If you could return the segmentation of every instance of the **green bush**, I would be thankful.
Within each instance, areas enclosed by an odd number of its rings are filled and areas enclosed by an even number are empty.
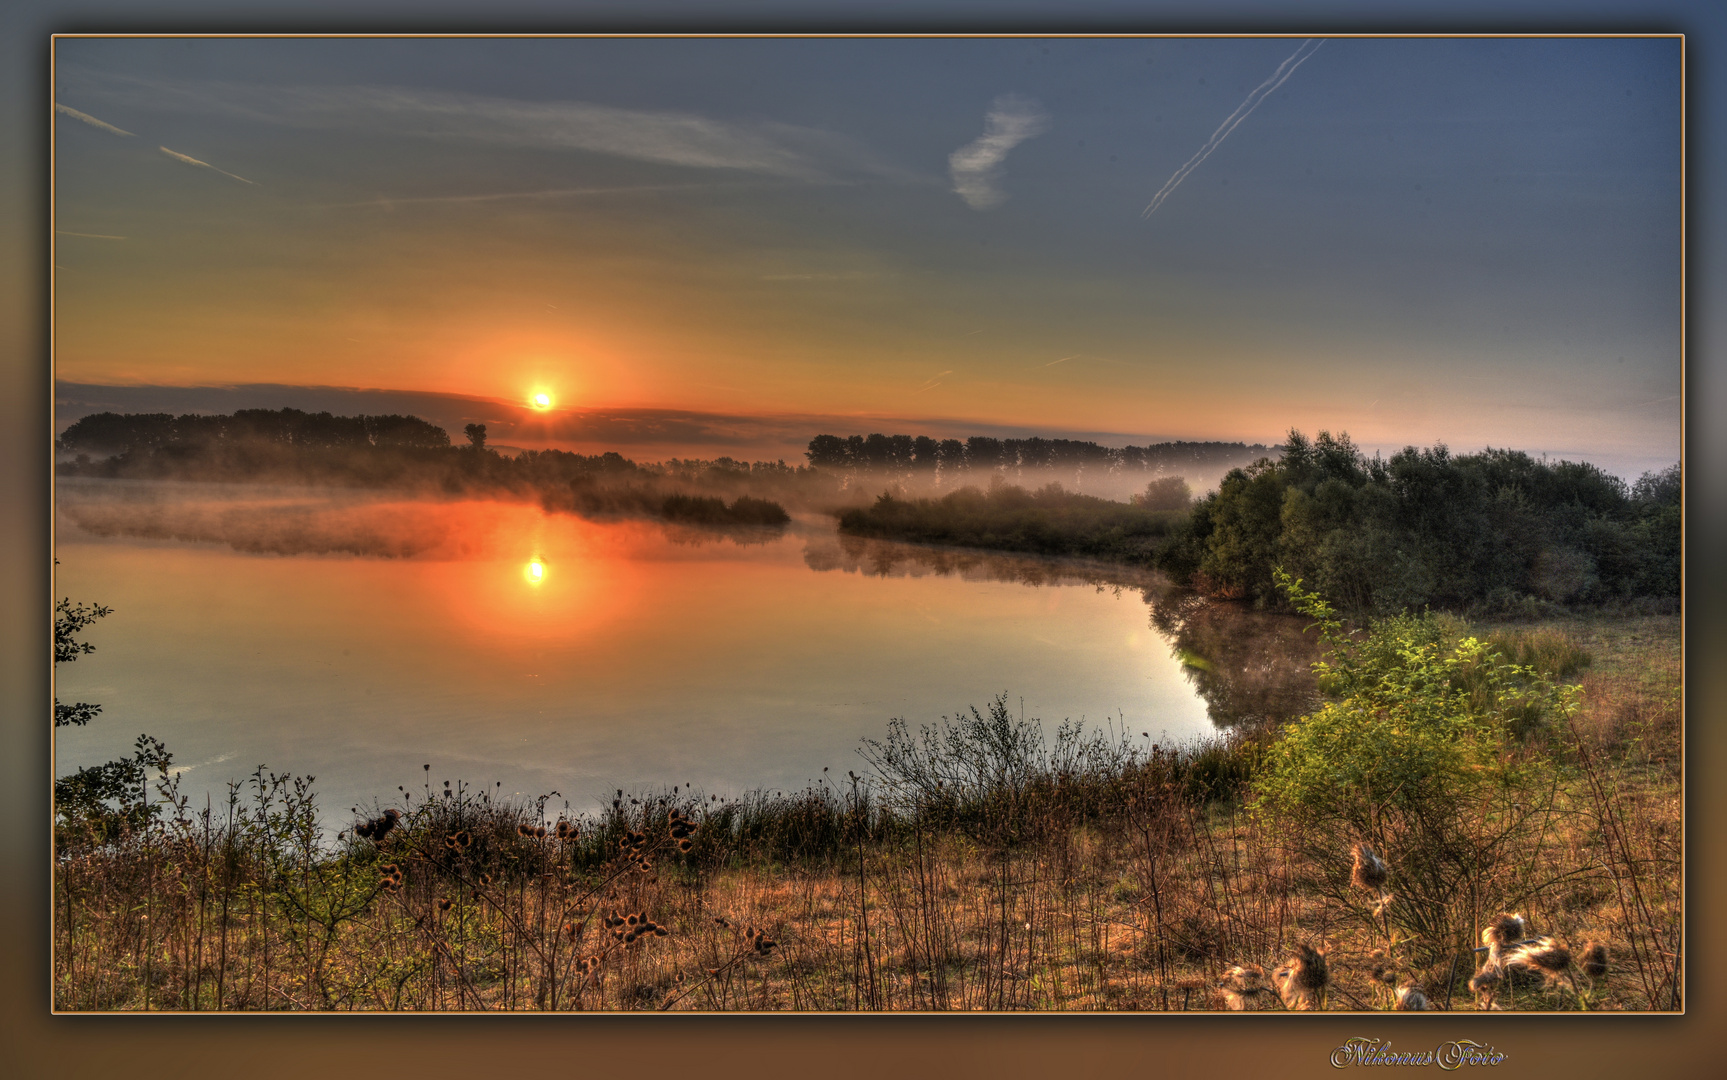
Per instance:
[[[1348,889],[1349,846],[1356,841],[1370,843],[1393,867],[1391,919],[1435,953],[1467,941],[1480,915],[1516,898],[1517,872],[1504,858],[1510,841],[1549,810],[1553,767],[1543,740],[1574,707],[1575,687],[1563,687],[1530,666],[1508,663],[1492,645],[1461,633],[1458,623],[1428,613],[1377,620],[1365,634],[1347,632],[1325,600],[1279,569],[1276,580],[1296,609],[1316,620],[1327,655],[1314,665],[1326,701],[1319,710],[1290,724],[1268,749],[1254,785],[1255,809],[1293,835],[1319,869],[1311,884],[1342,899],[1371,903]]]

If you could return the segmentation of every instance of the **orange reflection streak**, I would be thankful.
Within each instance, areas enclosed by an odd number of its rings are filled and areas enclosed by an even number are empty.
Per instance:
[[[596,523],[572,516],[546,514],[537,507],[478,502],[450,507],[467,522],[452,525],[472,535],[489,534],[490,541],[476,557],[428,565],[424,584],[477,652],[511,651],[526,645],[594,639],[629,621],[641,603],[644,569],[638,558],[644,545],[653,548],[664,544],[646,523]]]

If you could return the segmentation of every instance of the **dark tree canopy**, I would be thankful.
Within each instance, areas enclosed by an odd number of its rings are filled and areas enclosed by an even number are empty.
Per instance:
[[[1212,593],[1278,604],[1273,572],[1280,566],[1353,610],[1392,612],[1423,607],[1515,611],[1545,604],[1594,603],[1638,597],[1676,598],[1679,594],[1680,467],[1646,476],[1629,489],[1621,480],[1588,463],[1537,461],[1524,452],[1496,449],[1455,456],[1444,446],[1405,449],[1387,459],[1368,459],[1344,436],[1321,432],[1313,441],[1292,430],[1281,454],[1227,473],[1217,492],[1198,502],[1184,532],[1161,557],[1165,568]]]

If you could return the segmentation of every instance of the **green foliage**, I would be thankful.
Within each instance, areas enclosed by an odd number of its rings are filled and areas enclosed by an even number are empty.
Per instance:
[[[1554,770],[1545,748],[1558,723],[1575,709],[1576,688],[1560,686],[1530,666],[1510,663],[1489,643],[1461,634],[1459,625],[1431,613],[1379,619],[1365,634],[1347,632],[1333,607],[1280,569],[1275,580],[1297,610],[1314,619],[1327,652],[1314,666],[1325,702],[1317,711],[1290,724],[1269,748],[1255,783],[1256,808],[1297,835],[1317,866],[1343,867],[1342,855],[1356,840],[1370,843],[1390,860],[1401,899],[1392,917],[1433,946],[1466,933],[1481,905],[1508,895],[1501,864],[1508,840],[1546,810]],[[1334,873],[1328,887],[1341,888]]]
[[[735,526],[777,526],[789,523],[790,517],[778,503],[748,496],[740,496],[728,507],[721,498],[676,494],[665,497],[661,505],[661,515],[670,521],[718,527]]]
[[[870,507],[847,510],[839,516],[841,530],[851,534],[926,543],[948,544],[1058,556],[1077,556],[1149,564],[1179,526],[1184,511],[1151,509],[1067,491],[1055,482],[1035,491],[999,483],[986,492],[970,485],[938,499],[903,499],[886,492]]]
[[[135,742],[133,756],[83,768],[54,782],[56,849],[109,845],[159,819],[162,803],[151,797],[153,772],[157,794],[170,798],[173,790],[169,769],[173,757],[162,742],[141,734]]]
[[[1280,456],[1229,472],[1215,493],[1203,500],[1161,561],[1163,568],[1215,595],[1282,605],[1272,568],[1284,566],[1351,611],[1385,614],[1431,606],[1504,615],[1549,613],[1556,605],[1601,603],[1638,597],[1678,598],[1681,476],[1678,467],[1646,476],[1633,487],[1587,463],[1537,461],[1520,452],[1495,450],[1455,457],[1443,446],[1405,449],[1387,459],[1368,459],[1344,436],[1321,431],[1313,441],[1292,430]]]
[[[1574,688],[1561,687],[1530,666],[1508,662],[1492,645],[1473,637],[1454,638],[1455,627],[1433,614],[1395,616],[1377,621],[1363,638],[1346,633],[1333,607],[1280,569],[1276,579],[1298,611],[1316,620],[1328,654],[1314,665],[1321,691],[1330,699],[1316,712],[1290,725],[1270,750],[1258,793],[1265,808],[1281,815],[1332,817],[1361,830],[1385,814],[1467,803],[1488,790],[1518,783],[1527,760],[1507,752],[1513,745],[1534,741],[1573,708]]]
[[[94,652],[94,644],[80,640],[75,636],[99,619],[111,614],[111,609],[100,605],[72,604],[69,598],[62,598],[55,606],[55,619],[54,642],[56,664],[74,662],[79,656]],[[101,706],[82,702],[64,706],[56,697],[54,703],[54,726],[83,726],[101,712]]]
[[[1144,492],[1132,498],[1131,503],[1149,510],[1160,511],[1185,511],[1191,508],[1193,500],[1192,491],[1184,478],[1177,476],[1156,479],[1148,483]]]

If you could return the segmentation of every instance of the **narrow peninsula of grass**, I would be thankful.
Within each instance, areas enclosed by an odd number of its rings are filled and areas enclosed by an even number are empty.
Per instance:
[[[885,492],[872,506],[845,510],[838,516],[841,530],[852,535],[1057,556],[1094,558],[1150,567],[1187,516],[1185,509],[1137,500],[1128,504],[1067,491],[1057,482],[1033,491],[1014,485],[998,484],[986,491],[969,485],[939,498],[904,499]]]

